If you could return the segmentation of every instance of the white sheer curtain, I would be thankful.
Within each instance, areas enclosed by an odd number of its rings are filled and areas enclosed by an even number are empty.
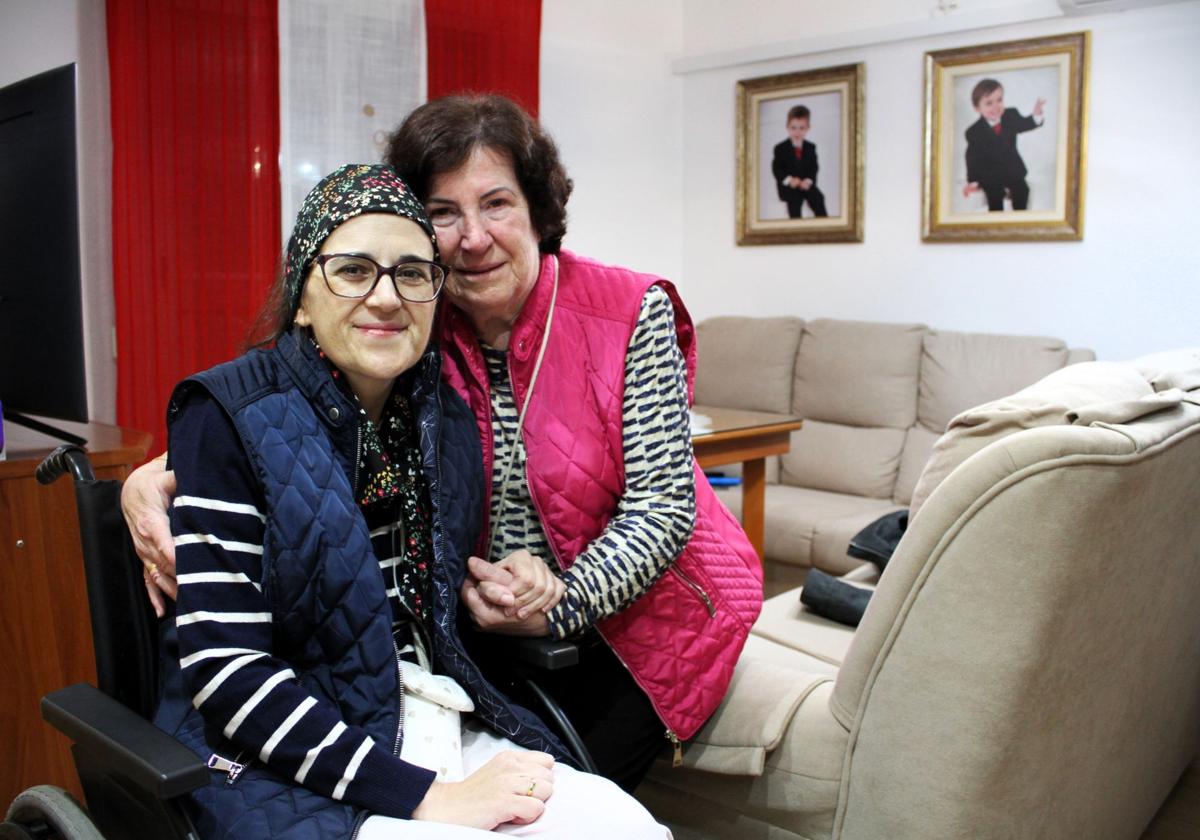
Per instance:
[[[279,0],[281,141],[280,154],[282,231],[285,245],[303,198],[318,180],[343,163],[375,163],[382,159],[387,135],[407,113],[424,101],[426,90],[426,56],[423,0]]]

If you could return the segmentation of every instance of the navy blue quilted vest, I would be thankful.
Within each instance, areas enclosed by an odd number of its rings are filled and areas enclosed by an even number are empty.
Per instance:
[[[168,414],[168,425],[196,388],[209,392],[229,414],[261,480],[267,508],[262,587],[271,604],[277,655],[289,662],[313,696],[338,706],[346,723],[361,726],[381,745],[396,741],[399,692],[391,633],[391,612],[366,525],[353,496],[358,446],[358,415],[306,340],[286,334],[273,349],[256,351],[187,379],[176,388]],[[457,595],[480,524],[483,485],[481,452],[473,416],[458,396],[440,383],[439,353],[431,349],[422,357],[412,390],[425,474],[433,503],[434,660],[438,671],[454,677],[474,699],[477,717],[521,746],[548,752],[573,765],[565,749],[532,713],[512,703],[485,680],[464,649],[457,627]],[[270,837],[303,840],[353,837],[366,813],[311,791],[253,762],[235,781],[215,770],[210,785],[192,794],[192,816],[203,840]],[[213,753],[232,758],[240,751],[205,726],[182,687],[173,622],[167,620],[164,633],[163,696],[155,721],[206,760]]]

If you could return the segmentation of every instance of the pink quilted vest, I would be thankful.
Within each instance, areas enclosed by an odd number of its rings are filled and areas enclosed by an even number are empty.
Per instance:
[[[607,266],[564,252],[558,259],[558,290],[550,336],[523,429],[530,493],[559,565],[568,569],[581,551],[605,529],[624,490],[622,415],[625,352],[635,327],[642,297],[651,285],[661,285],[674,302],[677,336],[686,361],[690,402],[695,370],[694,330],[672,284],[660,278]],[[652,588],[622,612],[599,623],[597,628],[651,700],[679,754],[679,740],[692,737],[719,704],[727,689],[736,661],[762,604],[761,564],[743,531],[694,464],[696,479],[696,521],[692,535],[682,554]],[[469,320],[454,307],[445,307],[441,326],[445,379],[468,402],[476,416],[483,443],[486,475],[491,475],[493,455],[487,371]],[[524,405],[553,292],[555,257],[543,256],[539,278],[514,325],[509,348],[509,368],[517,407]]]

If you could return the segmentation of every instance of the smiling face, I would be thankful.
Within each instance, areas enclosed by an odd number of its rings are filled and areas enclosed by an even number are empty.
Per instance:
[[[413,303],[400,299],[390,278],[382,277],[367,297],[358,299],[339,298],[329,290],[319,267],[314,264],[307,274],[295,323],[311,328],[325,355],[343,374],[373,421],[377,421],[395,378],[415,364],[425,349],[431,333],[435,302]],[[321,246],[321,254],[360,254],[388,267],[406,259],[432,259],[433,251],[429,236],[413,220],[386,213],[368,213],[349,219],[333,231]]]
[[[511,328],[538,277],[540,267],[539,238],[532,224],[529,207],[508,156],[488,148],[476,148],[458,169],[432,177],[426,208],[437,234],[443,261],[453,268],[445,289],[451,301],[468,315],[482,340],[496,347],[505,348]]]
[[[989,123],[995,123],[1000,120],[1005,108],[1003,87],[999,87],[980,98],[975,108]]]
[[[788,135],[794,146],[801,146],[809,131],[810,127],[809,119],[804,118],[793,118],[787,122],[787,129]]]

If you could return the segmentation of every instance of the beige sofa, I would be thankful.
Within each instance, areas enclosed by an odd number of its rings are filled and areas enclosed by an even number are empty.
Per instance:
[[[872,520],[910,504],[916,484],[933,444],[951,418],[964,409],[1010,393],[1069,363],[1095,358],[1089,350],[1070,350],[1058,339],[932,330],[922,325],[822,319],[721,317],[697,325],[698,363],[695,392],[697,404],[802,415],[805,427],[793,434],[790,454],[768,460],[765,508],[765,553],[768,560],[840,574],[862,563],[845,554],[850,538]],[[721,491],[722,500],[740,516],[740,492],[736,489]]]
[[[818,619],[799,606],[797,589],[768,601],[739,663],[731,692],[685,753],[682,769],[661,761],[637,793],[655,813],[676,827],[676,838],[895,840],[1138,838],[1200,744],[1200,349],[1128,364],[1093,362],[1070,366],[1011,396],[960,414],[938,442],[921,482],[929,491],[881,579],[857,631]]]

